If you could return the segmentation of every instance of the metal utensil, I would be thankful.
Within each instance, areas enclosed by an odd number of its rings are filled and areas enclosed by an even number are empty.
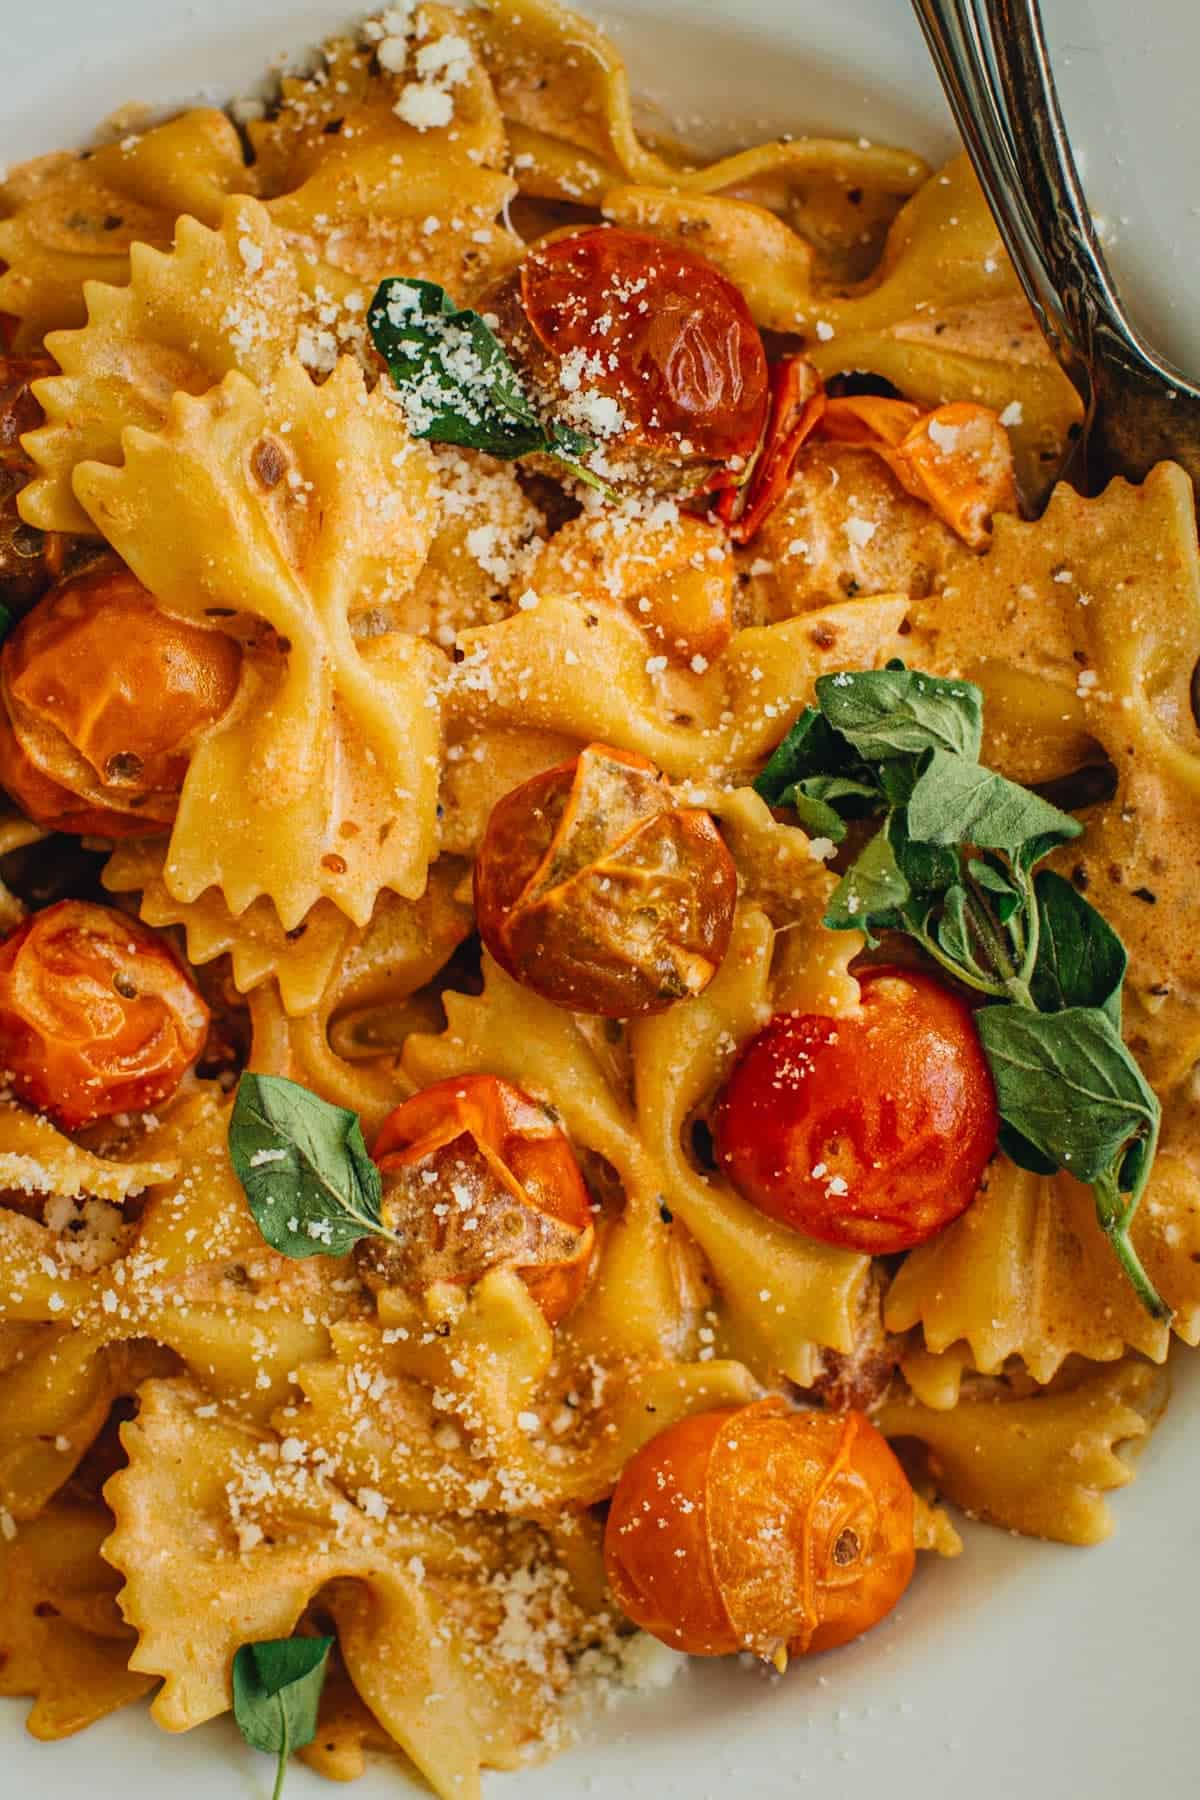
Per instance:
[[[1156,353],[1133,327],[1120,301],[1084,197],[1057,97],[1037,0],[912,0],[946,94],[994,217],[1047,341],[1084,403],[1083,433],[1056,478],[1065,478],[1085,492],[1097,492],[1113,474],[1139,482],[1156,462],[1168,458],[1184,466],[1200,493],[1200,389]]]

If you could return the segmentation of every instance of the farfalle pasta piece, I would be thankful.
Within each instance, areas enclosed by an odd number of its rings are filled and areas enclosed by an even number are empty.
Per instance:
[[[1073,1385],[1028,1397],[1006,1398],[989,1391],[964,1393],[954,1408],[936,1411],[904,1396],[889,1399],[875,1420],[888,1437],[916,1441],[924,1446],[930,1474],[944,1498],[1009,1530],[1071,1544],[1094,1544],[1110,1536],[1114,1525],[1103,1496],[1133,1479],[1133,1470],[1118,1453],[1118,1446],[1144,1437],[1157,1413],[1160,1377],[1145,1364],[1131,1358],[1110,1370],[1085,1372]]]
[[[220,1395],[234,1400],[250,1417],[265,1416],[287,1397],[295,1368],[326,1353],[328,1324],[344,1315],[351,1300],[334,1264],[320,1258],[297,1263],[265,1247],[225,1150],[230,1102],[202,1090],[174,1108],[167,1122],[150,1134],[149,1146],[172,1152],[165,1165],[179,1173],[149,1182],[135,1221],[127,1226],[112,1206],[100,1222],[100,1255],[83,1259],[71,1226],[75,1213],[51,1187],[31,1189],[59,1203],[42,1205],[48,1224],[24,1213],[0,1208],[0,1319],[28,1324],[69,1324],[96,1350],[144,1339],[173,1351]],[[87,1377],[68,1357],[46,1365],[64,1396],[46,1396],[46,1406],[70,1409],[74,1385]]]
[[[439,1017],[434,997],[423,993],[473,928],[466,866],[456,858],[443,857],[431,866],[425,894],[413,902],[388,893],[380,896],[368,926],[347,932],[312,1009],[290,1015],[282,982],[260,984],[251,995],[252,1042],[250,1064],[258,1072],[287,1076],[335,1103],[357,1112],[371,1135],[411,1088],[399,1065],[399,1052],[409,1032],[433,1025]]]
[[[335,1360],[302,1368],[298,1374],[307,1404],[277,1414],[276,1427],[332,1459],[350,1492],[379,1491],[397,1513],[446,1513],[497,1510],[550,1522],[561,1510],[588,1507],[609,1496],[625,1461],[651,1436],[689,1413],[752,1401],[761,1391],[748,1370],[734,1362],[647,1363],[594,1360],[587,1389],[581,1391],[572,1359],[554,1360],[554,1337],[520,1279],[504,1270],[486,1276],[467,1297],[434,1290],[424,1306],[395,1290],[380,1296],[380,1324],[348,1324],[334,1328]]]
[[[200,400],[176,394],[163,432],[126,431],[122,469],[86,462],[74,471],[75,493],[104,534],[168,611],[203,620],[237,611],[261,622],[244,654],[242,685],[234,706],[193,751],[163,876],[171,896],[186,903],[217,886],[236,915],[265,893],[288,931],[323,897],[364,926],[381,888],[416,897],[423,889],[435,842],[439,651],[397,632],[356,640],[351,620],[415,577],[429,542],[434,513],[428,452],[408,439],[382,394],[367,395],[359,367],[347,358],[319,389],[295,360],[283,360],[266,395],[236,372]]]
[[[25,1327],[28,1336],[19,1360],[5,1370],[0,1392],[0,1509],[16,1520],[35,1519],[73,1474],[99,1434],[116,1399],[134,1395],[142,1380],[175,1372],[173,1355],[150,1343],[105,1344],[85,1332],[51,1325]]]
[[[20,322],[15,348],[36,348],[46,332],[83,323],[85,281],[120,283],[128,277],[130,248],[136,242],[166,247],[181,213],[215,225],[226,195],[253,191],[255,174],[245,164],[237,131],[225,115],[212,109],[196,109],[158,126],[87,153],[59,152],[13,169],[0,189],[0,259],[0,311],[15,314]]]
[[[104,1554],[125,1577],[120,1607],[139,1635],[130,1666],[165,1679],[153,1713],[170,1730],[186,1729],[229,1709],[231,1657],[244,1641],[289,1635],[315,1594],[334,1619],[345,1670],[370,1709],[444,1800],[478,1800],[480,1766],[513,1767],[545,1728],[555,1691],[568,1681],[567,1652],[594,1634],[537,1534],[484,1523],[391,1519],[377,1498],[359,1508],[302,1447],[212,1408],[203,1389],[184,1382],[151,1382],[143,1388],[138,1419],[122,1429],[130,1466],[107,1483],[106,1495],[117,1522]],[[531,1649],[504,1634],[513,1608],[539,1636]]]
[[[318,901],[294,933],[285,931],[270,900],[262,896],[235,918],[218,890],[208,890],[189,903],[173,899],[162,876],[168,848],[165,839],[119,843],[101,874],[105,888],[115,894],[139,894],[138,916],[155,927],[178,925],[184,929],[189,963],[198,967],[229,954],[234,987],[245,994],[271,980],[277,983],[282,1007],[289,1016],[306,1014],[319,1005],[333,970],[356,929],[348,918],[329,901]]]
[[[72,1197],[87,1195],[107,1201],[121,1202],[171,1178],[179,1170],[178,1158],[168,1152],[126,1161],[96,1155],[64,1135],[45,1116],[30,1111],[10,1099],[0,1104],[0,1189],[27,1195]]]
[[[567,598],[549,597],[497,624],[459,634],[463,659],[453,670],[446,701],[448,716],[457,722],[480,719],[596,741],[644,754],[671,776],[700,780],[715,771],[744,768],[767,755],[810,699],[817,675],[849,667],[877,667],[908,647],[900,630],[909,608],[906,596],[882,595],[868,600],[843,602],[778,624],[736,631],[723,655],[703,673],[667,673],[630,616],[613,611],[590,610]]]
[[[1009,1357],[1019,1357],[1036,1381],[1047,1383],[1072,1353],[1097,1362],[1114,1361],[1133,1348],[1161,1363],[1166,1357],[1171,1326],[1149,1316],[1123,1277],[1095,1217],[1094,1194],[1068,1176],[1038,1177],[999,1157],[989,1166],[982,1190],[966,1213],[904,1261],[885,1300],[885,1321],[894,1332],[922,1325],[927,1348],[939,1354],[962,1340],[969,1346],[974,1365],[987,1373],[999,1372]],[[1200,1177],[1190,1162],[1164,1151],[1158,1158],[1132,1231],[1134,1246],[1175,1313],[1174,1329],[1189,1344],[1200,1340]]]
[[[1200,1000],[1191,948],[1200,932],[1200,895],[1193,877],[1192,835],[1200,772],[1189,685],[1200,630],[1200,576],[1191,485],[1180,469],[1164,463],[1139,488],[1117,480],[1094,500],[1061,486],[1036,524],[999,516],[991,551],[948,579],[941,594],[914,606],[907,661],[918,667],[975,678],[986,692],[984,758],[1018,781],[1044,780],[1109,760],[1116,774],[1116,794],[1088,809],[1086,834],[1056,857],[1060,872],[1086,885],[1089,900],[1121,936],[1131,957],[1125,989],[1127,1035],[1149,1080],[1164,1089],[1182,1080],[1200,1053]]]
[[[132,426],[159,431],[165,424],[174,393],[203,394],[234,369],[265,387],[281,358],[297,346],[302,298],[292,254],[263,207],[253,198],[228,200],[212,229],[189,216],[179,218],[168,250],[136,242],[129,251],[129,284],[117,287],[89,281],[86,292],[87,323],[79,330],[54,332],[47,346],[63,371],[36,384],[47,423],[28,435],[26,447],[37,472],[19,498],[23,518],[36,528],[94,535],[98,528],[73,494],[72,475],[78,463],[91,460],[118,466],[122,460],[122,432]]]
[[[694,1117],[712,1101],[741,1042],[762,1026],[776,1008],[770,976],[775,934],[765,915],[754,907],[741,908],[725,963],[703,995],[658,1017],[638,1020],[630,1030],[640,1135],[662,1165],[668,1204],[705,1252],[718,1292],[719,1342],[766,1381],[780,1373],[807,1387],[819,1371],[818,1345],[848,1352],[854,1345],[857,1310],[871,1264],[868,1257],[811,1240],[765,1217],[716,1175],[706,1176],[689,1160],[683,1144]],[[807,928],[814,926],[831,878],[814,863]],[[855,940],[851,935],[844,960],[854,954]]]
[[[112,1521],[102,1507],[59,1502],[48,1507],[40,1517],[0,1534],[0,1696],[29,1697],[34,1701],[25,1724],[31,1736],[43,1741],[62,1740],[146,1694],[154,1679],[126,1667],[135,1636],[122,1619],[115,1600],[120,1579],[99,1554]]]
[[[842,140],[803,137],[762,145],[700,168],[644,147],[635,129],[628,78],[617,48],[598,26],[550,0],[487,0],[468,22],[490,72],[517,154],[534,157],[534,164],[519,171],[532,192],[575,201],[593,198],[586,185],[588,167],[608,168],[617,180],[708,192],[763,182],[778,185],[792,178],[799,184],[835,172],[848,186],[865,185],[908,194],[926,168],[912,153]],[[537,153],[541,145],[558,142],[587,153],[575,170],[567,159],[561,191],[547,182],[554,152]]]
[[[517,186],[504,169],[504,130],[490,82],[462,31],[462,16],[435,4],[423,4],[409,19],[406,66],[394,71],[376,56],[374,42],[329,41],[315,76],[284,78],[279,109],[248,127],[256,158],[255,170],[273,217],[295,252],[316,299],[340,302],[359,315],[376,284],[388,275],[415,273],[438,282],[462,302],[516,263],[522,245],[501,219]]]

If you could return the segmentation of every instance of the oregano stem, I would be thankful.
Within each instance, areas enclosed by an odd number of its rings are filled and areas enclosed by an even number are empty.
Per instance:
[[[290,1737],[286,1704],[280,1699],[281,1727],[281,1742],[278,1756],[276,1773],[272,1796],[272,1800],[281,1800],[283,1786],[290,1754]]]

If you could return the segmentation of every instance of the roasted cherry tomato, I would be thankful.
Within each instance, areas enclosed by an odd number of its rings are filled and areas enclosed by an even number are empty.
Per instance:
[[[730,940],[737,884],[732,860],[707,812],[678,807],[664,778],[645,757],[593,744],[573,760],[534,777],[504,797],[491,813],[475,870],[476,911],[481,936],[492,955],[515,979],[570,1010],[620,1017],[655,1012],[703,990],[721,964]]]
[[[555,412],[604,442],[605,455],[630,458],[647,481],[657,484],[664,471],[657,464],[678,466],[685,474],[666,486],[696,486],[715,465],[751,457],[758,443],[768,408],[767,362],[763,343],[741,292],[703,256],[651,234],[599,225],[541,242],[525,257],[518,279],[502,284],[486,299],[515,358]]]
[[[594,1247],[590,1197],[569,1142],[550,1110],[510,1083],[486,1074],[436,1082],[393,1111],[382,1127],[372,1152],[383,1178],[382,1221],[402,1242],[370,1239],[358,1247],[359,1266],[370,1282],[422,1290],[438,1280],[470,1285],[495,1268],[513,1268],[552,1325],[571,1311],[586,1283]]]
[[[777,1016],[744,1047],[716,1107],[714,1129],[717,1157],[737,1189],[763,1212],[813,1237],[876,1255],[905,1250],[934,1235],[969,1206],[996,1143],[999,1122],[992,1080],[968,1006],[940,982],[922,972],[878,967],[862,972],[859,1008],[844,1015],[786,1014]]]
[[[71,1130],[124,1111],[151,1108],[170,1097],[204,1046],[210,1013],[194,984],[160,936],[120,911],[82,901],[66,900],[28,917],[0,946],[0,1065],[19,1097]]]
[[[241,656],[239,644],[223,632],[198,628],[167,615],[127,567],[108,562],[61,584],[37,604],[9,636],[0,655],[0,782],[29,816],[49,828],[113,837],[160,831],[173,819],[194,738],[228,709],[238,685]]]
[[[12,610],[21,611],[39,597],[61,573],[68,539],[61,533],[44,533],[22,522],[17,509],[17,496],[33,474],[33,464],[21,445],[21,437],[43,423],[44,414],[32,391],[32,382],[57,372],[57,365],[46,355],[0,355],[0,602]]]
[[[699,1656],[748,1650],[781,1664],[785,1656],[833,1648],[867,1631],[892,1609],[910,1582],[915,1562],[912,1489],[888,1444],[862,1413],[793,1412],[782,1400],[770,1399],[740,1408],[724,1409],[683,1419],[647,1443],[625,1466],[613,1496],[605,1532],[605,1568],[617,1604],[632,1621],[675,1649]]]

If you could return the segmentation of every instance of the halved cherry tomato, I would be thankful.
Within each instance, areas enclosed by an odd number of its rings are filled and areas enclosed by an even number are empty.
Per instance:
[[[934,1235],[969,1206],[996,1143],[999,1124],[993,1083],[968,1005],[940,982],[920,971],[878,968],[862,971],[860,1005],[845,1015],[779,1014],[744,1047],[718,1100],[713,1123],[718,1161],[740,1193],[764,1213],[815,1238],[877,1255],[908,1249]]]
[[[915,1563],[912,1490],[890,1447],[862,1413],[795,1412],[777,1398],[698,1415],[680,1421],[646,1444],[626,1465],[613,1495],[605,1532],[605,1568],[617,1604],[634,1623],[679,1651],[708,1656],[747,1650],[780,1664],[785,1656],[833,1648],[863,1633],[892,1609],[909,1583]]]
[[[819,425],[819,435],[844,443],[859,444],[879,454],[908,493],[929,505],[969,546],[980,550],[990,541],[992,516],[999,512],[1015,513],[1018,508],[1011,444],[995,410],[973,402],[950,402],[927,412],[904,400],[862,395],[829,399]]]
[[[201,629],[167,615],[127,567],[108,562],[54,588],[14,629],[0,654],[0,782],[34,820],[53,829],[110,836],[137,835],[161,830],[173,819],[194,738],[226,712],[238,687],[241,647],[222,631]]]
[[[677,805],[664,777],[643,756],[592,744],[575,759],[534,777],[504,797],[491,813],[475,870],[476,915],[484,944],[509,975],[557,1004],[572,1010],[618,1017],[654,1012],[702,991],[720,966],[730,940],[737,884],[735,867],[709,814]]]
[[[573,388],[595,389],[617,401],[633,439],[704,458],[748,457],[757,446],[767,411],[767,365],[763,343],[741,292],[703,256],[652,235],[623,228],[598,226],[540,243],[525,258],[521,272],[521,297],[525,315],[542,346],[566,366]]]
[[[210,1014],[197,989],[164,940],[139,921],[111,908],[67,899],[28,918],[0,944],[0,1065],[19,1097],[71,1130],[121,1112],[150,1108],[170,1097],[203,1048]]]
[[[515,1269],[552,1325],[572,1310],[586,1283],[595,1243],[590,1198],[570,1143],[550,1110],[510,1083],[486,1074],[437,1082],[398,1107],[383,1124],[372,1152],[384,1181],[382,1220],[403,1240],[402,1247],[377,1238],[359,1245],[359,1266],[370,1281],[422,1290],[438,1280],[470,1285],[494,1268]]]

